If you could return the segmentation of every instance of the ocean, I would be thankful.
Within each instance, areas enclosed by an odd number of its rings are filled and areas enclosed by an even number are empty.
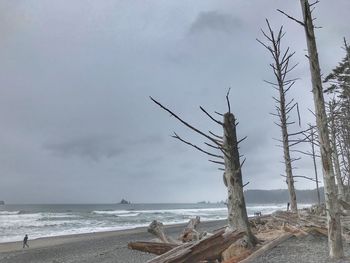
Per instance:
[[[183,223],[196,216],[200,216],[201,221],[207,221],[227,219],[227,207],[223,204],[204,204],[62,204],[28,205],[4,205],[0,206],[0,243],[22,240],[26,233],[32,239],[46,237],[86,233],[130,229],[149,225],[153,220],[157,220],[165,224],[174,224]],[[247,211],[249,216],[253,216],[255,212],[261,211],[264,214],[269,214],[277,210],[286,209],[286,203],[282,204],[247,204]],[[299,204],[299,208],[311,206],[308,204]]]

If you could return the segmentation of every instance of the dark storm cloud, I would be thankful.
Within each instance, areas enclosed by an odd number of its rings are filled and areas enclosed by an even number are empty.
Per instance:
[[[74,156],[91,159],[91,160],[98,161],[102,158],[111,158],[121,154],[126,150],[122,147],[118,146],[114,138],[110,136],[88,136],[86,137],[81,137],[55,143],[47,143],[45,146],[46,148],[55,154],[65,158],[69,157]]]
[[[148,144],[154,145],[162,142],[162,138],[159,136],[151,136],[143,137],[131,140],[120,141],[119,142],[115,136],[107,135],[92,135],[86,136],[82,135],[77,138],[63,139],[56,142],[45,143],[44,147],[50,151],[55,155],[62,157],[67,158],[74,156],[78,157],[85,158],[95,161],[99,161],[104,158],[113,158],[117,156],[121,155],[129,151],[135,150],[131,147],[144,147]]]
[[[229,34],[234,33],[241,25],[241,21],[236,17],[230,14],[226,13],[222,13],[218,11],[209,11],[207,12],[203,12],[199,13],[195,21],[191,25],[189,31],[190,34],[195,34],[209,32],[223,32]]]

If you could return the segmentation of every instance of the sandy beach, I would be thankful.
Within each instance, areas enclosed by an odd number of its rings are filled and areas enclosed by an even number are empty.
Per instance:
[[[23,249],[22,242],[13,242],[0,244],[0,263],[71,263],[76,262],[93,263],[97,262],[106,263],[142,263],[155,256],[150,254],[129,250],[127,247],[128,242],[135,241],[146,241],[155,237],[148,233],[146,228],[136,228],[136,229],[117,231],[93,233],[65,236],[42,238],[34,240],[29,240],[29,248]],[[219,228],[225,225],[226,221],[215,221],[211,222],[202,222],[199,227],[200,230],[211,231]],[[166,226],[166,231],[170,236],[177,237],[185,225],[181,224],[180,225]]]
[[[42,238],[34,240],[29,240],[30,248],[22,249],[22,242],[13,242],[0,244],[0,263],[75,263],[79,262],[90,263],[143,263],[154,257],[154,255],[128,249],[127,244],[132,241],[146,241],[155,237],[147,232],[147,227],[128,230],[105,232]],[[330,260],[328,256],[328,245],[326,237],[319,235],[310,235],[305,237],[292,237],[253,261],[253,263],[263,263],[267,262],[274,263],[286,262],[287,263],[325,263],[332,262],[341,263],[350,262],[350,245],[344,242],[344,251],[347,258],[340,260]],[[227,221],[213,221],[211,222],[204,222],[199,225],[199,231],[212,231],[225,225]],[[167,234],[176,238],[183,229],[184,224],[165,226]]]
[[[348,263],[350,262],[350,248],[348,243],[344,242],[343,241],[345,258],[340,260],[332,260],[329,258],[328,247],[328,242],[327,237],[319,235],[310,235],[302,237],[296,237],[294,236],[290,238],[264,254],[258,258],[252,261],[252,263],[278,263],[282,262],[287,263]]]

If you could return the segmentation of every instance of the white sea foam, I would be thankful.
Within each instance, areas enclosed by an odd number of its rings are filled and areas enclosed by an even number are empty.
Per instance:
[[[219,207],[198,207],[197,205],[187,208],[178,208],[170,209],[163,205],[155,206],[153,210],[146,206],[145,210],[140,209],[126,210],[111,209],[91,210],[63,212],[58,211],[56,212],[49,207],[50,211],[44,212],[21,213],[20,211],[0,211],[0,242],[18,241],[23,239],[23,234],[28,234],[31,239],[43,237],[86,233],[117,230],[130,229],[148,226],[152,220],[156,219],[167,225],[183,223],[196,216],[200,216],[201,221],[209,221],[227,219],[227,208],[223,206]],[[269,214],[279,209],[286,209],[286,204],[257,204],[247,206],[247,211],[249,216],[254,215],[254,212],[260,211],[264,214]],[[299,204],[299,209],[311,205],[305,205]],[[31,211],[26,209],[25,211]]]
[[[97,210],[96,211],[92,211],[93,214],[111,215],[127,214],[131,212],[127,210],[105,210],[107,211],[101,210],[102,211]]]
[[[141,214],[139,213],[130,213],[126,214],[120,214],[117,216],[122,217],[133,217],[138,216]]]
[[[20,213],[20,211],[0,211],[0,216],[3,215],[15,215]]]

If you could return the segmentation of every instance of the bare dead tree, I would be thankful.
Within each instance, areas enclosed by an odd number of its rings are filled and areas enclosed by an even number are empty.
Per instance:
[[[329,254],[331,258],[341,258],[344,256],[342,239],[340,216],[337,195],[337,189],[335,183],[335,178],[333,170],[331,145],[330,140],[327,121],[327,117],[323,92],[321,75],[314,29],[313,18],[311,12],[310,5],[308,0],[300,0],[303,17],[303,21],[293,18],[291,19],[304,27],[308,50],[308,56],[310,67],[312,87],[312,91],[314,99],[316,117],[316,121],[320,144],[320,151],[321,155],[324,181],[328,229],[328,234]],[[279,10],[281,13],[285,13]]]
[[[325,93],[335,95],[332,100],[336,100],[336,109],[335,128],[337,140],[336,146],[338,147],[337,152],[339,159],[340,172],[343,174],[342,178],[345,183],[346,179],[348,185],[350,176],[349,172],[350,154],[349,148],[350,150],[350,49],[345,38],[344,39],[344,48],[346,55],[338,65],[334,68],[330,74],[326,76],[324,82],[328,85],[325,89]],[[340,173],[336,161],[334,163],[336,175]],[[349,198],[349,187],[343,188],[346,189],[346,198]]]
[[[316,183],[316,187],[318,204],[321,204],[320,193],[319,185],[320,181],[319,182],[318,174],[316,158],[320,158],[321,157],[317,151],[315,150],[319,147],[319,143],[317,133],[315,133],[315,126],[310,124],[308,124],[308,129],[302,132],[304,135],[307,141],[311,146],[311,152],[307,150],[308,151],[295,150],[291,150],[291,152],[296,152],[301,154],[312,158],[314,170],[314,178],[310,179]]]
[[[320,190],[318,176],[316,159],[317,157],[321,157],[316,152],[316,147],[320,146],[319,145],[317,137],[317,135],[315,132],[315,128],[313,125],[309,124],[309,129],[308,133],[310,134],[309,138],[310,138],[309,142],[311,146],[311,152],[307,152],[306,154],[310,156],[311,156],[313,165],[314,167],[315,178],[317,195],[317,200],[318,204],[321,204]]]
[[[329,120],[329,128],[331,137],[332,153],[333,162],[335,175],[336,177],[338,191],[339,199],[346,200],[345,196],[345,192],[342,177],[340,163],[339,159],[338,142],[338,135],[336,123],[336,119],[338,114],[337,111],[337,104],[334,98],[332,100],[328,102]]]
[[[270,53],[272,55],[273,61],[270,65],[276,78],[276,82],[270,81],[265,81],[278,91],[279,97],[273,97],[276,104],[276,113],[271,113],[271,115],[277,117],[279,121],[274,123],[281,129],[281,135],[282,139],[277,141],[282,143],[286,176],[282,175],[286,178],[290,199],[291,207],[291,211],[297,212],[297,204],[294,183],[294,178],[299,177],[311,179],[305,176],[297,176],[293,175],[292,163],[300,158],[292,158],[290,148],[302,142],[305,142],[305,139],[292,138],[294,136],[303,135],[302,131],[294,133],[289,133],[289,126],[296,123],[294,121],[290,121],[290,114],[292,110],[297,110],[299,122],[300,126],[300,118],[298,104],[294,99],[287,100],[288,91],[292,88],[295,83],[296,79],[289,79],[288,74],[295,68],[297,64],[291,65],[291,60],[295,52],[291,52],[289,47],[284,51],[282,50],[281,43],[284,36],[283,27],[280,28],[277,34],[275,34],[270,25],[269,21],[266,19],[268,30],[268,32],[261,30],[266,40],[266,43],[257,39],[257,41],[265,47]]]
[[[249,246],[254,246],[257,244],[257,240],[251,230],[246,209],[245,199],[243,193],[243,187],[247,184],[243,184],[242,173],[242,167],[245,160],[241,162],[238,148],[240,143],[247,137],[240,140],[237,139],[236,129],[237,123],[235,117],[231,111],[231,107],[229,99],[229,90],[226,97],[228,112],[220,115],[223,116],[223,122],[216,119],[202,107],[199,108],[203,113],[223,129],[223,136],[214,134],[213,132],[205,133],[184,120],[152,97],[150,97],[153,102],[169,113],[184,125],[196,133],[208,140],[205,144],[212,149],[219,150],[219,154],[211,152],[200,147],[182,138],[176,132],[172,137],[180,141],[213,158],[215,158],[208,160],[225,168],[218,168],[224,171],[224,182],[228,191],[228,224],[231,230],[243,230],[246,234],[246,240]]]
[[[316,136],[314,128],[311,124],[309,124],[310,130],[310,137],[311,151],[311,155],[313,162],[315,177],[317,193],[318,202],[319,206],[321,202],[320,199],[320,194],[319,187],[318,174],[316,161],[316,157],[317,157],[315,148],[316,140]],[[318,157],[320,157],[319,155]]]

